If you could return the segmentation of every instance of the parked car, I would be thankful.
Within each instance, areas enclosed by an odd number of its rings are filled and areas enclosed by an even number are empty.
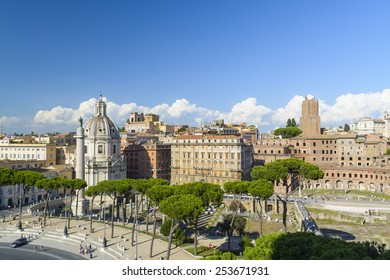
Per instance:
[[[10,247],[14,248],[22,246],[28,244],[28,240],[25,238],[20,238],[16,240],[10,244]]]

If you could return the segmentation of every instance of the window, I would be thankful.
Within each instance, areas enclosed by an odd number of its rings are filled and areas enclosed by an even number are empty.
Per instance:
[[[104,150],[103,145],[98,145],[98,154],[103,154],[104,152]]]

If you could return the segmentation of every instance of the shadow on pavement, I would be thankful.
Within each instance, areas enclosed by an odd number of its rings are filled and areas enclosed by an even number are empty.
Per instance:
[[[321,228],[321,232],[322,232],[324,236],[336,238],[339,238],[345,240],[355,240],[356,238],[356,236],[350,233],[344,231],[338,230],[333,229]]]

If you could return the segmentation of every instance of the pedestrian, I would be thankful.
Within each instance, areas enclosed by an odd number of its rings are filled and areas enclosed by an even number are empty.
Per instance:
[[[44,250],[43,245],[41,245],[41,250],[43,253]]]
[[[91,260],[92,258],[92,250],[89,250],[89,254]]]
[[[36,245],[34,251],[35,252],[37,252],[38,249]]]

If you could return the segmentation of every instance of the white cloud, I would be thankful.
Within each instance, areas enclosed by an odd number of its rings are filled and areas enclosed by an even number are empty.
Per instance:
[[[16,117],[0,116],[0,133],[6,132],[12,130],[13,127],[20,127],[26,120]]]
[[[264,122],[263,117],[272,111],[268,108],[262,105],[257,105],[257,98],[248,98],[241,102],[236,104],[232,107],[231,112],[225,113],[221,113],[219,116],[220,119],[225,119],[225,123],[233,123],[237,124],[241,123],[254,124],[259,126],[269,124],[265,120]]]
[[[180,100],[176,100],[168,110],[169,115],[172,117],[176,118],[181,117],[185,114],[192,113],[196,111],[197,110],[197,106],[195,104],[191,104],[188,100],[184,99],[178,99]]]
[[[382,118],[384,110],[390,111],[390,89],[386,89],[380,92],[362,93],[354,94],[350,93],[339,96],[334,104],[328,104],[321,100],[319,102],[321,121],[321,126],[327,126],[331,125],[336,126],[342,125],[346,123],[350,124],[365,116],[376,118]],[[285,107],[274,110],[271,117],[272,123],[276,127],[285,125],[288,118],[294,118],[298,123],[301,116],[302,102],[305,97],[303,96],[296,95],[289,101]],[[311,98],[314,96],[309,96],[307,97]]]
[[[233,105],[229,112],[223,112],[198,106],[186,99],[179,99],[171,104],[164,103],[151,107],[139,105],[135,103],[119,104],[106,99],[108,116],[121,128],[128,119],[131,112],[148,113],[158,114],[165,123],[178,124],[198,125],[218,119],[224,119],[226,123],[244,123],[257,125],[261,131],[271,130],[285,125],[288,118],[294,118],[298,123],[301,116],[302,101],[306,98],[300,95],[296,95],[283,106],[273,110],[258,103],[257,98],[251,97]],[[357,120],[366,115],[371,117],[380,118],[385,110],[390,111],[390,89],[386,89],[380,92],[354,94],[350,93],[339,96],[333,104],[327,104],[319,99],[322,126],[333,125],[342,125]],[[5,128],[9,126],[21,128],[26,127],[24,132],[35,131],[40,133],[55,131],[75,131],[80,117],[86,121],[93,115],[96,99],[92,98],[81,103],[77,109],[58,106],[48,110],[41,110],[37,112],[32,122],[11,117],[0,117],[0,123]]]
[[[383,112],[390,109],[390,89],[386,89],[380,92],[354,94],[350,93],[343,95],[339,96],[336,100],[335,104],[330,106],[321,114],[321,119],[324,124],[330,124],[335,123],[339,124],[350,123],[363,117],[368,116],[376,118],[382,118]]]
[[[305,98],[304,96],[295,95],[287,104],[287,105],[281,108],[274,110],[271,117],[271,121],[274,126],[273,128],[276,127],[283,127],[287,124],[286,123],[289,118],[294,118],[298,124],[301,115],[302,107],[302,103]],[[312,96],[308,96],[309,99]]]

